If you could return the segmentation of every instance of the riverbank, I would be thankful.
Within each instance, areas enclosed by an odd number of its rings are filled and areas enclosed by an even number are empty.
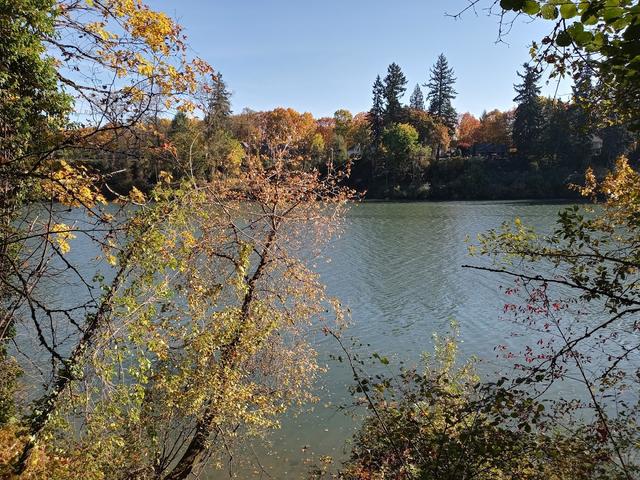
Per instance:
[[[450,201],[463,200],[467,201],[508,200],[543,200],[580,201],[579,193],[571,185],[583,184],[585,167],[574,168],[550,165],[542,161],[533,161],[526,164],[512,159],[472,157],[451,157],[434,161],[420,178],[393,179],[382,177],[370,178],[355,165],[349,183],[358,190],[367,192],[364,197],[368,200],[421,200]],[[603,175],[608,170],[603,167],[596,167],[597,175]]]

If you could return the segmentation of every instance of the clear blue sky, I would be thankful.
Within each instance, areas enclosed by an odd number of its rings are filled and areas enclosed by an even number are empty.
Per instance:
[[[453,104],[459,112],[469,111],[477,115],[485,109],[511,108],[516,71],[529,58],[528,47],[532,39],[541,39],[549,25],[542,22],[520,22],[507,38],[509,45],[495,43],[499,22],[480,11],[478,18],[470,11],[459,21],[446,17],[445,12],[451,13],[466,5],[466,0],[198,0],[150,0],[151,5],[177,18],[184,27],[194,53],[206,60],[221,72],[233,94],[233,108],[237,113],[246,107],[261,111],[283,105],[319,116],[328,116],[341,107],[356,113],[370,109],[371,86],[377,74],[384,76],[388,64],[395,61],[401,66],[409,81],[406,101],[417,82],[425,83],[430,67],[439,53],[444,53],[456,71],[458,97]],[[544,87],[544,93],[554,94],[554,84]],[[558,92],[562,96],[571,90],[562,84]]]

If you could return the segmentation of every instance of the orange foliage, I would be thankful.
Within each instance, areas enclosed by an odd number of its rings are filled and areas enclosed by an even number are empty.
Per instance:
[[[480,119],[480,126],[476,132],[476,143],[488,143],[502,145],[510,145],[511,141],[511,135],[510,130],[513,117],[513,111],[502,112],[496,109],[482,115]]]
[[[312,115],[308,112],[302,114],[290,108],[277,108],[271,111],[264,112],[260,123],[262,136],[269,150],[270,155],[273,159],[280,160],[284,159],[288,153],[300,147],[309,141],[316,129],[316,123]]]
[[[460,120],[457,133],[458,139],[458,146],[465,149],[467,149],[476,144],[477,132],[481,125],[481,123],[475,116],[468,112],[463,114]]]

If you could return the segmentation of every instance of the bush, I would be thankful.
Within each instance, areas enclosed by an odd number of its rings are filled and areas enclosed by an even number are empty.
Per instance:
[[[615,479],[625,478],[608,459],[613,458],[613,453],[605,443],[598,441],[596,428],[590,425],[580,425],[570,434],[546,429],[553,423],[543,404],[532,398],[522,389],[507,386],[504,378],[495,383],[480,383],[473,360],[457,365],[457,344],[455,335],[435,341],[435,353],[425,357],[424,371],[402,371],[396,379],[360,379],[357,391],[366,390],[370,413],[355,436],[349,458],[338,475],[342,480],[387,479],[456,480],[464,478],[482,480],[498,479],[545,480]],[[318,469],[312,476],[319,479],[324,473]]]

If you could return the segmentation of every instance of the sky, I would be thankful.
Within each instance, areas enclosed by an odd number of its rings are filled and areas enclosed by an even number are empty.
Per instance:
[[[176,18],[184,27],[193,54],[203,58],[222,74],[232,94],[232,107],[236,113],[247,107],[258,111],[282,106],[310,112],[316,117],[330,116],[338,109],[345,108],[354,113],[369,110],[371,103],[371,88],[377,74],[383,77],[389,64],[394,61],[401,66],[408,80],[405,103],[416,85],[427,82],[429,69],[441,52],[445,54],[457,77],[455,107],[459,113],[468,111],[479,116],[483,110],[512,108],[513,84],[517,82],[516,71],[529,57],[529,46],[532,40],[542,38],[549,26],[541,21],[520,21],[505,39],[507,43],[496,43],[499,21],[479,9],[478,15],[468,11],[460,20],[449,17],[445,13],[455,13],[468,4],[466,0],[213,0],[149,0],[152,6]],[[558,87],[558,97],[566,99],[571,90],[566,82]],[[543,94],[555,95],[556,82],[543,86]]]

